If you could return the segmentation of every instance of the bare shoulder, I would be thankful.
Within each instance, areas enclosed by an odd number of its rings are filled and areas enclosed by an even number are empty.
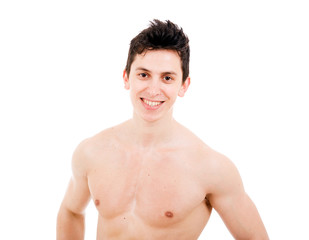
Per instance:
[[[185,134],[188,144],[188,149],[193,157],[194,155],[194,160],[192,159],[196,165],[200,174],[203,176],[203,181],[207,184],[208,188],[211,192],[214,189],[218,190],[218,189],[227,187],[229,182],[234,184],[236,183],[242,185],[239,173],[234,163],[228,157],[207,145],[207,144],[193,133],[186,129],[185,132],[187,133]]]
[[[103,156],[110,152],[114,150],[118,147],[119,143],[118,139],[121,131],[121,125],[116,125],[118,126],[111,127],[104,130],[90,137],[85,139],[79,143],[75,150],[73,154],[72,163],[72,168],[77,172],[82,172],[83,175],[87,175],[87,172],[92,168],[94,163],[98,160],[98,158]]]
[[[216,159],[218,159],[223,156],[223,155],[219,153],[214,150],[209,146],[200,138],[195,134],[192,132],[187,128],[181,125],[180,124],[180,129],[178,139],[183,139],[181,144],[179,145],[185,146],[186,151],[189,151],[191,155],[192,153],[195,159],[201,162],[201,164],[206,164],[208,165],[207,169],[210,165],[212,165],[216,163]]]
[[[235,164],[225,155],[215,150],[208,146],[206,148],[205,146],[203,153],[204,159],[207,163],[208,166],[210,170],[216,172],[217,174],[215,175],[222,175],[226,176],[230,173],[233,173],[236,169],[237,171]],[[222,176],[219,177],[222,178]]]
[[[189,130],[184,127],[184,131],[186,132],[186,136],[187,142],[190,142],[189,147],[193,149],[199,156],[199,157],[207,167],[208,168],[214,171],[223,171],[232,170],[236,167],[235,166],[231,160],[228,157],[212,148],[208,145],[202,140]]]
[[[123,131],[125,123],[123,123],[106,129],[84,140],[78,145],[77,150],[81,151],[88,156],[100,150],[105,150],[109,148],[110,147],[117,145],[118,142]]]
[[[205,175],[204,176],[204,180],[207,184],[208,188],[207,187],[208,192],[207,195],[212,197],[209,199],[213,201],[213,197],[219,196],[222,197],[238,193],[244,193],[244,188],[242,180],[238,170],[235,164],[228,157],[221,153],[215,150],[208,147],[203,154],[205,163],[204,168]],[[215,202],[211,201],[213,206],[216,207]]]

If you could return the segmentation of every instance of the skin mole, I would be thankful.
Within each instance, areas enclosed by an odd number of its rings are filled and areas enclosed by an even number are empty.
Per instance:
[[[171,218],[173,217],[173,213],[169,211],[167,211],[166,213],[165,211],[165,216]]]

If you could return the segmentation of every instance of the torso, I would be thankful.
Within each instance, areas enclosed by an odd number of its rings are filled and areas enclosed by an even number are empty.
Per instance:
[[[206,196],[209,189],[205,178],[207,163],[204,158],[207,154],[201,154],[201,149],[205,149],[198,140],[193,137],[187,140],[188,145],[182,144],[146,149],[141,149],[116,136],[122,136],[118,133],[104,134],[109,137],[97,136],[89,158],[88,179],[89,187],[93,201],[97,208],[99,215],[97,233],[97,240],[111,239],[197,239],[209,219],[212,207],[207,204]]]

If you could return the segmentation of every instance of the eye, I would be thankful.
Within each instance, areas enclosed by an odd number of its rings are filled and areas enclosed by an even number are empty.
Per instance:
[[[163,79],[166,81],[169,81],[174,80],[169,76],[165,76]]]
[[[142,78],[146,78],[148,75],[145,73],[141,73],[138,75]]]

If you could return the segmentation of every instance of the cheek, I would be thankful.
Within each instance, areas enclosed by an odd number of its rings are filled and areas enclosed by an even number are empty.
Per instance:
[[[132,102],[135,102],[139,100],[139,98],[143,92],[145,88],[142,84],[137,84],[131,83],[130,95]]]
[[[131,92],[132,90],[137,93],[141,91],[146,88],[147,88],[147,83],[142,81],[135,80],[131,82]]]
[[[167,95],[174,99],[175,98],[177,98],[180,88],[173,86],[175,87],[167,87],[165,90],[165,91]]]
[[[130,92],[131,102],[134,104],[136,102],[137,98],[137,92],[136,94],[135,90],[131,90]]]

